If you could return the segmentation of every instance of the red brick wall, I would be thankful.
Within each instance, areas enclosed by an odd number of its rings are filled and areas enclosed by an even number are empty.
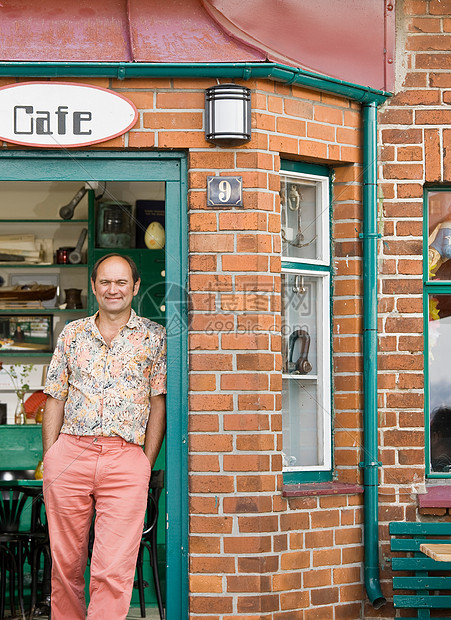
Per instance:
[[[340,481],[358,482],[361,456],[360,331],[360,244],[358,236],[361,211],[360,160],[360,114],[357,106],[341,99],[267,82],[246,84],[253,89],[253,137],[251,143],[237,150],[204,147],[190,150],[189,159],[191,350],[190,365],[190,593],[191,618],[214,619],[287,618],[360,618],[362,605],[361,564],[362,554],[361,495],[288,499],[281,498],[281,429],[280,400],[281,381],[280,328],[280,207],[278,194],[280,155],[305,161],[337,164],[334,197],[334,264],[336,271],[334,342],[336,433],[336,459]],[[244,176],[244,209],[217,211],[206,208],[206,175],[237,174]]]
[[[252,90],[252,141],[237,149],[216,148],[205,142],[203,127],[204,89],[212,84],[212,80],[135,80],[122,81],[90,80],[96,84],[117,90],[132,100],[140,110],[137,126],[127,134],[94,148],[189,149],[188,203],[189,207],[190,329],[189,467],[190,475],[190,617],[197,620],[315,620],[362,619],[364,594],[362,583],[362,495],[357,494],[284,499],[282,495],[281,368],[280,270],[281,266],[279,180],[280,157],[330,165],[336,170],[333,188],[333,220],[334,314],[333,339],[335,462],[339,482],[360,483],[362,430],[361,359],[361,243],[358,237],[361,219],[360,106],[342,98],[268,81],[245,82]],[[242,175],[244,186],[244,207],[225,211],[206,208],[206,179],[207,175]],[[381,374],[381,397],[385,399],[393,373]]]
[[[360,244],[358,237],[361,216],[360,113],[357,105],[335,97],[267,81],[245,83],[252,89],[253,141],[238,149],[215,148],[205,142],[202,127],[203,95],[211,81],[173,80],[169,83],[134,82],[135,92],[127,90],[128,84],[118,83],[140,108],[145,106],[140,127],[129,133],[130,147],[189,148],[190,348],[190,616],[199,620],[274,618],[278,620],[360,618],[362,611],[362,499],[360,495],[328,496],[286,500],[281,497],[281,477],[280,230],[279,178],[280,156],[335,165],[334,206],[334,237],[335,297],[334,348],[336,439],[335,457],[340,481],[359,482],[361,432],[360,357]],[[206,176],[236,174],[243,176],[244,209],[216,210],[206,208]],[[156,86],[157,90],[146,93],[139,90]]]
[[[383,194],[383,242],[380,246],[380,353],[379,362],[381,458],[383,462],[380,512],[383,544],[382,555],[389,557],[387,536],[388,522],[394,520],[425,520],[443,515],[447,509],[431,509],[417,510],[417,493],[424,490],[424,393],[422,286],[422,205],[424,184],[451,182],[451,170],[447,150],[451,135],[450,124],[451,77],[449,54],[451,38],[451,2],[447,0],[405,0],[398,5],[397,93],[379,113],[380,177]],[[390,572],[385,570],[382,577],[390,580]],[[388,581],[384,591],[390,592]]]

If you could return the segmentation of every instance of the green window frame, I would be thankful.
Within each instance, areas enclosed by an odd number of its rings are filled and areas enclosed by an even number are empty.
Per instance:
[[[331,345],[332,273],[330,224],[332,175],[329,167],[285,160],[281,160],[282,264],[282,365],[283,480],[285,484],[331,481],[333,472],[332,427],[332,364]]]
[[[423,199],[423,301],[424,323],[424,369],[425,455],[426,477],[431,478],[451,478],[451,379],[448,379],[449,373],[448,351],[451,334],[451,186],[432,186],[425,188]]]

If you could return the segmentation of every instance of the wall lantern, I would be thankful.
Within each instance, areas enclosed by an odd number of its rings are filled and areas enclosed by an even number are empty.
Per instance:
[[[206,140],[220,146],[234,146],[246,143],[251,140],[251,93],[250,89],[234,84],[220,84],[206,90],[205,105],[206,135]]]

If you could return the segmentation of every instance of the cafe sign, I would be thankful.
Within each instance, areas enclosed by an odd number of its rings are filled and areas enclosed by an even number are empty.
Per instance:
[[[102,142],[124,134],[135,125],[138,114],[135,105],[123,96],[107,89],[89,85],[69,83],[43,82],[25,82],[0,88],[0,140],[17,144],[45,148],[57,148],[80,147]]]

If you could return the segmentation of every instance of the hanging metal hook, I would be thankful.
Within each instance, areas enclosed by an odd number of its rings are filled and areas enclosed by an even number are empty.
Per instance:
[[[302,195],[294,184],[291,184],[288,191],[288,206],[291,211],[295,211],[299,210],[301,199],[302,201]]]
[[[294,284],[292,288],[292,292],[299,294],[303,294],[307,291],[306,290],[304,286],[304,276],[298,275],[296,275],[294,279]]]

